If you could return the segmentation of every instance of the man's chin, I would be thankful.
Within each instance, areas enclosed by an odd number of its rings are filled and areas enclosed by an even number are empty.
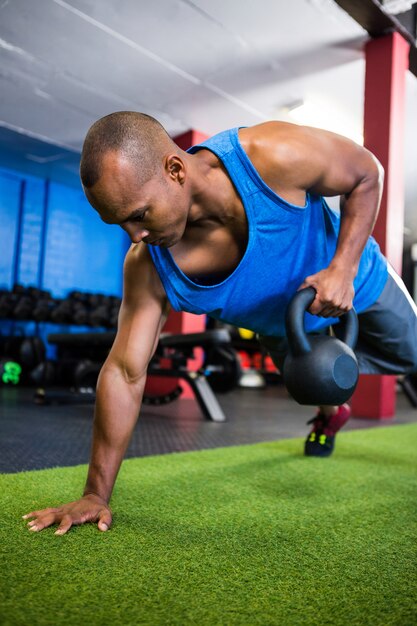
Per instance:
[[[153,243],[148,242],[150,244],[148,245],[153,245],[157,247],[166,248],[170,248],[177,244],[180,241],[181,237],[170,235],[172,236],[166,237],[162,237],[158,239],[155,239]],[[146,240],[145,243],[148,243]]]
[[[162,239],[163,238],[156,240],[151,243],[152,242],[144,242],[155,247],[167,248],[172,246],[173,245],[172,240]]]
[[[177,244],[179,240],[179,238],[175,237],[176,238],[172,237],[171,238],[167,238],[163,239],[159,245],[164,248],[170,248]]]

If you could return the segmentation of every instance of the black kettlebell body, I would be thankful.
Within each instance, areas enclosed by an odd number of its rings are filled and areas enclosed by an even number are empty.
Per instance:
[[[283,378],[289,392],[298,403],[305,405],[341,405],[349,399],[355,390],[358,380],[359,370],[357,360],[353,350],[357,340],[358,332],[358,322],[356,312],[352,309],[340,319],[345,326],[345,332],[344,341],[330,336],[318,335],[306,335],[304,325],[304,314],[315,298],[315,292],[314,288],[309,287],[296,293],[288,307],[286,315],[286,327],[289,346],[289,352],[285,360],[283,370]]]

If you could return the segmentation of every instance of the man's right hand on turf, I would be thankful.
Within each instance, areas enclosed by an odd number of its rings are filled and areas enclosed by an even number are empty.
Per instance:
[[[28,530],[37,532],[54,524],[60,524],[55,534],[60,535],[64,534],[74,525],[79,525],[88,522],[98,522],[98,530],[105,531],[110,528],[112,521],[112,514],[107,502],[98,496],[93,494],[89,494],[76,501],[68,503],[56,508],[49,508],[42,510],[34,511],[23,516],[23,519],[33,518],[28,523]]]

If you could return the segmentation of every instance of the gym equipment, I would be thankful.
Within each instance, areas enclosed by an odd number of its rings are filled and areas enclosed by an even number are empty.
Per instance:
[[[172,368],[163,368],[151,361],[148,371],[148,375],[153,376],[157,375],[182,379],[188,382],[205,417],[214,421],[225,421],[225,416],[208,382],[215,372],[221,376],[221,369],[222,365],[217,363],[213,365],[206,360],[204,367],[197,371],[191,371],[187,369],[187,359],[194,357],[194,349],[199,347],[209,354],[221,348],[230,347],[231,336],[227,330],[222,329],[198,333],[191,333],[179,335],[162,334],[157,348],[156,355],[165,355],[172,360]]]
[[[35,305],[32,312],[32,316],[34,320],[38,322],[42,322],[50,320],[51,313],[53,309],[53,301],[48,300],[44,299],[40,299]]]
[[[30,371],[45,360],[46,352],[46,348],[44,342],[38,337],[32,336],[30,337],[23,338],[19,351],[19,359],[26,371]]]
[[[145,395],[143,397],[142,403],[146,405],[157,406],[165,405],[174,401],[180,397],[183,391],[182,387],[179,385],[175,385],[171,390],[166,393],[155,395]],[[146,387],[145,389],[145,394],[146,394]]]
[[[30,382],[42,387],[49,386],[55,384],[57,377],[57,373],[56,362],[49,360],[44,360],[34,367],[29,374]]]
[[[231,339],[228,330],[221,329],[199,333],[193,333],[181,335],[161,334],[155,355],[148,367],[148,377],[156,377],[182,379],[190,385],[202,412],[206,418],[220,422],[225,421],[225,416],[208,382],[210,376],[215,373],[221,375],[223,365],[207,363],[201,370],[191,371],[187,369],[187,361],[194,356],[194,348],[201,348],[209,353],[215,348],[230,346]],[[99,332],[95,333],[62,333],[48,335],[48,342],[58,347],[58,368],[62,360],[62,368],[65,368],[65,360],[72,360],[71,373],[73,384],[77,384],[77,390],[89,388],[92,396],[99,371],[113,343],[115,336],[115,332]],[[182,391],[175,385],[168,391],[157,396],[144,396],[144,404],[163,404],[177,398]],[[45,389],[39,389],[34,400],[39,403],[48,403],[53,396]],[[160,366],[166,359],[171,363],[170,367]]]
[[[0,336],[0,385],[16,386],[22,382],[22,365],[20,361],[20,347],[23,340],[23,336],[14,336],[6,337]]]
[[[239,355],[242,373],[239,380],[239,387],[244,388],[263,388],[268,385],[282,384],[282,376],[273,363],[265,348],[261,346],[256,337],[256,334],[246,330],[242,335],[242,329],[238,329],[238,333],[232,333],[232,345]]]
[[[26,287],[16,284],[11,291],[0,290],[0,319],[4,319],[24,321],[50,322],[62,325],[87,325],[95,327],[116,328],[121,301],[119,297],[100,294],[86,293],[74,291],[69,293],[66,298],[54,299],[49,291],[43,290],[32,286]]]
[[[32,370],[40,365],[45,359],[46,348],[41,338],[30,336],[17,335],[1,338],[0,353],[1,357],[0,366],[0,374],[3,384],[11,384],[15,385],[30,383]]]
[[[14,308],[13,315],[14,319],[21,320],[25,320],[30,319],[32,313],[33,305],[33,301],[31,297],[25,295],[21,296],[18,302]]]
[[[12,292],[8,292],[4,291],[0,292],[0,318],[8,319],[44,321],[49,320],[50,312],[54,305],[54,301],[51,296],[50,292],[33,287],[24,287],[20,285],[15,285]]]
[[[82,389],[80,388],[96,390],[95,389],[98,377],[102,364],[88,359],[84,359],[75,364],[73,371],[73,383],[76,389]]]
[[[77,325],[88,325],[88,312],[86,306],[81,302],[75,301],[73,305],[73,313],[72,317],[73,319],[73,323]]]
[[[414,408],[417,408],[417,374],[409,374],[409,375],[402,377],[397,378],[397,383],[399,384],[410,403]]]
[[[110,312],[109,319],[109,324],[111,328],[117,328],[119,311],[120,306],[113,306],[113,307]]]
[[[238,354],[230,345],[214,345],[206,350],[203,368],[205,375],[208,376],[208,382],[213,391],[220,393],[225,393],[233,389],[238,385],[241,373],[241,369]]]
[[[6,319],[12,317],[14,309],[19,301],[19,296],[10,292],[2,291],[0,294],[0,318]]]
[[[312,336],[306,334],[304,324],[304,314],[315,299],[316,291],[311,286],[297,292],[291,301],[286,312],[286,328],[289,345],[289,352],[285,360],[283,370],[283,378],[289,392],[299,404],[308,405],[341,405],[349,399],[355,390],[358,381],[359,371],[357,360],[353,350],[357,340],[358,332],[358,321],[355,309],[351,310],[340,318],[340,323],[345,324],[343,341],[333,337],[320,335]]]
[[[89,324],[94,327],[98,327],[102,326],[106,327],[109,323],[110,311],[108,306],[106,303],[102,303],[92,310],[89,316]]]
[[[16,385],[20,383],[20,379],[22,371],[22,368],[20,364],[14,361],[7,359],[0,359],[0,383],[6,385]]]
[[[63,299],[57,305],[54,309],[51,314],[51,321],[60,324],[71,324],[73,320],[72,313],[73,315],[73,309],[71,301]]]

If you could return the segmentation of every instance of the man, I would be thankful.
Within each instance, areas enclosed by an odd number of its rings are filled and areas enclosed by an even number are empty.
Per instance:
[[[357,355],[362,372],[396,374],[417,369],[417,311],[399,278],[392,272],[371,235],[380,203],[383,176],[381,166],[370,152],[347,139],[325,131],[277,122],[223,132],[186,153],[176,146],[159,123],[151,117],[135,112],[120,112],[104,117],[93,125],[86,136],[81,161],[81,177],[87,199],[106,223],[119,224],[133,241],[124,265],[124,291],[116,339],[98,379],[92,453],[84,496],[74,503],[25,515],[33,532],[59,522],[58,534],[64,534],[73,525],[95,520],[100,530],[108,530],[112,520],[108,504],[116,477],[138,416],[148,366],[170,308],[208,314],[229,323],[256,331],[279,366],[285,353],[284,313],[289,300],[300,287],[311,285],[317,292],[306,321],[307,331],[322,331],[355,305],[361,322]],[[306,454],[328,455],[332,451],[335,433],[349,417],[349,407],[320,407],[306,445]],[[322,196],[343,196],[341,220],[326,204]]]

